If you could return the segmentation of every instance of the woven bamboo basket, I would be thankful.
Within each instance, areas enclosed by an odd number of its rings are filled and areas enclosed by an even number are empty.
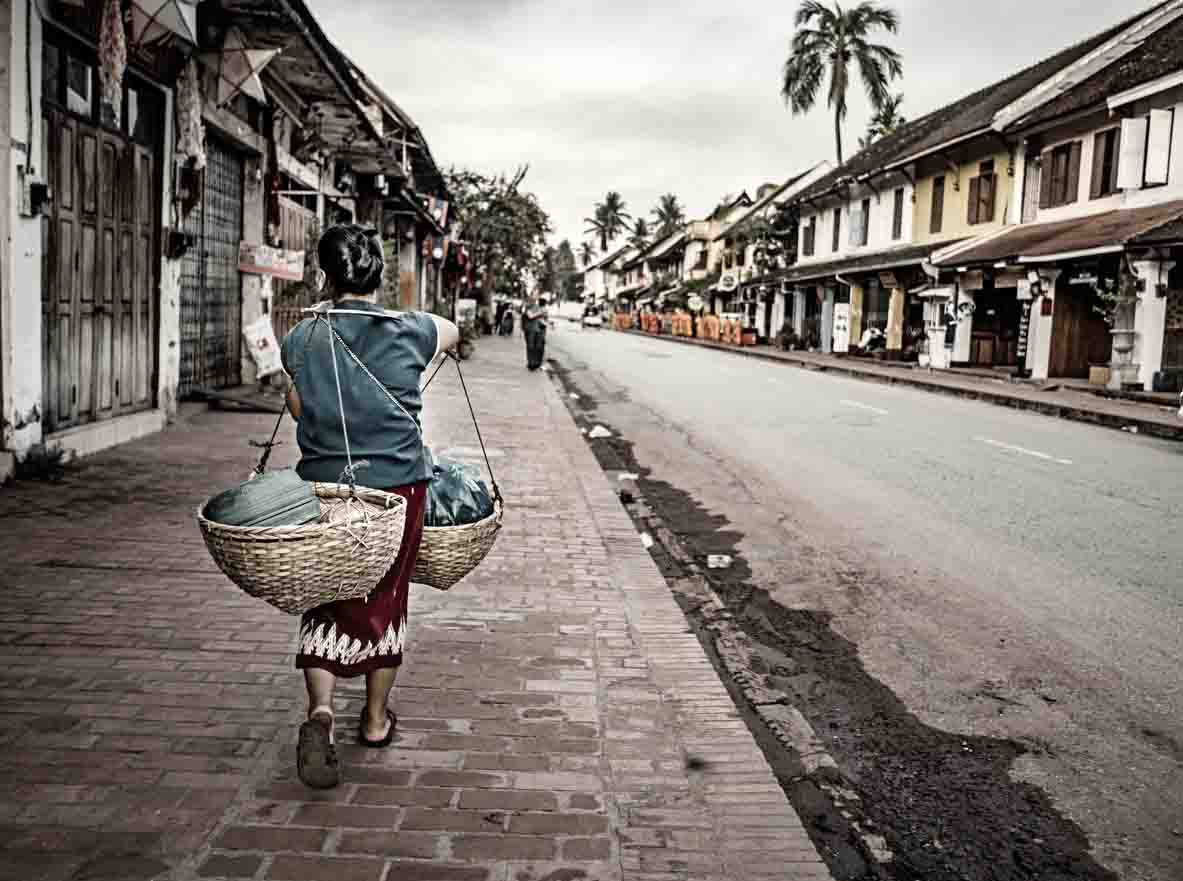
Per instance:
[[[448,527],[425,527],[415,568],[411,581],[444,591],[448,590],[464,578],[483,561],[492,548],[501,527],[504,505],[498,500],[494,514],[474,523]]]
[[[231,527],[204,518],[205,503],[198,509],[197,518],[206,546],[219,568],[245,592],[295,616],[329,602],[361,598],[369,595],[393,564],[403,541],[406,518],[406,501],[401,496],[357,486],[356,498],[364,507],[349,518],[333,517],[330,521],[297,526],[267,527]],[[349,486],[315,482],[314,489],[323,504],[351,498]]]

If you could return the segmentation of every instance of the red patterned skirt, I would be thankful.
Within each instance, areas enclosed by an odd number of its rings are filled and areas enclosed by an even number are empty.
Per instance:
[[[406,525],[402,544],[394,564],[372,593],[366,598],[330,603],[307,612],[302,616],[296,665],[298,669],[324,669],[341,678],[356,677],[380,668],[397,667],[401,664],[407,630],[409,588],[422,537],[428,483],[420,483],[386,490],[407,499]]]

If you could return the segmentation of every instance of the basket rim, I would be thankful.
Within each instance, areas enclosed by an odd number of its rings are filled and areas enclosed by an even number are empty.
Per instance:
[[[323,523],[254,527],[230,525],[211,520],[204,516],[204,510],[217,493],[204,499],[196,510],[196,518],[203,531],[224,533],[228,536],[251,537],[314,536],[335,528],[340,524]],[[384,509],[372,516],[384,519],[388,516],[405,513],[407,503],[405,498],[397,494],[368,487],[356,487],[356,494],[361,500],[382,503]],[[338,483],[311,482],[318,498],[348,498],[354,488]]]
[[[433,533],[442,533],[452,531],[459,531],[471,529],[475,527],[486,526],[495,523],[500,526],[504,513],[504,503],[499,501],[495,503],[494,513],[480,520],[469,523],[450,526],[435,527],[423,526],[425,532],[429,531]]]

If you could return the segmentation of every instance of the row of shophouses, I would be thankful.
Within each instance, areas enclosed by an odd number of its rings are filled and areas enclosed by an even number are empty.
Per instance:
[[[824,352],[857,353],[872,336],[881,336],[881,357],[915,360],[936,368],[962,367],[995,369],[1037,379],[1090,377],[1115,388],[1178,391],[1183,380],[1183,157],[1183,0],[1170,0],[1037,64],[902,126],[838,167],[826,163],[720,206],[713,214],[646,246],[630,246],[601,256],[585,272],[585,292],[625,313],[690,306],[736,318],[763,340],[774,340],[786,325],[796,340]],[[761,259],[758,229],[772,226],[792,218],[787,247],[773,260]]]
[[[386,302],[405,308],[437,308],[465,272],[463,248],[453,247],[445,181],[418,126],[388,95],[329,40],[302,0],[1,0],[0,5],[0,165],[0,440],[0,475],[37,445],[55,445],[82,454],[160,430],[186,398],[255,381],[270,327],[279,339],[317,297],[311,282],[316,236],[328,222],[353,221],[380,229],[388,257]]]

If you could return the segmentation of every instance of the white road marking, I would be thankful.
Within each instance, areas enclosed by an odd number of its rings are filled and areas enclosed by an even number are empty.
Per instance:
[[[1073,465],[1072,461],[1022,447],[983,437],[975,437],[974,440],[999,448],[1013,452],[1064,465]]]
[[[878,415],[884,416],[888,415],[888,411],[855,401],[843,399],[839,403],[843,405],[872,412]]]

